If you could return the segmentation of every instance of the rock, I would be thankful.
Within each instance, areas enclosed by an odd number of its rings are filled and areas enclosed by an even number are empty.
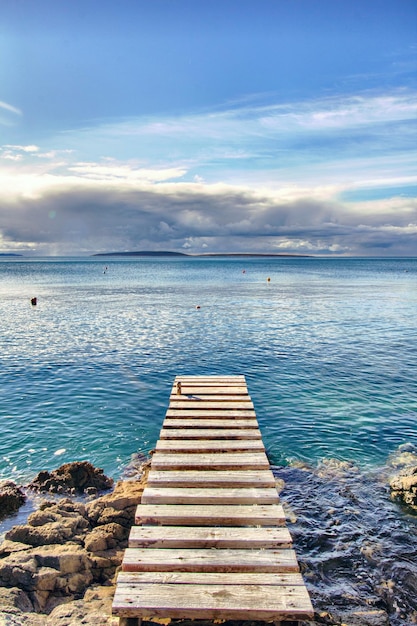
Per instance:
[[[46,619],[45,626],[77,626],[81,624],[88,626],[114,626],[118,625],[118,618],[112,617],[111,612],[111,606],[115,588],[106,586],[101,586],[88,589],[83,599],[78,600],[63,604],[55,608]]]
[[[10,588],[0,587],[0,606],[4,611],[6,607],[11,608],[16,608],[24,612],[29,612],[33,611],[33,605],[29,598],[28,594],[19,588],[15,587]]]
[[[121,547],[127,547],[127,542],[129,531],[121,525],[116,523],[111,523],[96,527],[92,532],[87,535],[84,544],[87,551],[98,553],[116,548],[122,544],[126,544]]]
[[[0,546],[0,559],[7,556],[13,552],[17,552],[30,549],[30,545],[11,540],[5,539]]]
[[[136,506],[140,503],[141,497],[147,480],[144,476],[141,481],[119,481],[116,485],[114,491],[99,498],[90,503],[86,507],[86,512],[91,524],[96,525],[103,525],[111,523],[117,523],[129,529],[133,525]]]
[[[0,485],[0,519],[17,511],[26,501],[26,497],[22,490],[17,485],[11,481],[3,481]]]
[[[62,493],[65,491],[70,492],[83,493],[88,489],[93,488],[99,491],[104,491],[110,489],[113,485],[113,481],[110,477],[105,476],[102,469],[96,468],[90,463],[86,461],[78,461],[65,464],[50,473],[47,471],[40,472],[32,482],[27,487],[40,492]]]
[[[68,499],[65,499],[59,502],[44,502],[39,510],[29,515],[27,524],[14,526],[11,530],[6,533],[7,540],[35,546],[58,544],[62,544],[70,540],[74,542],[82,543],[85,534],[90,526],[86,514],[86,510],[84,505],[80,503],[75,503]]]
[[[354,463],[350,461],[343,461],[333,458],[324,458],[318,463],[317,470],[317,475],[321,478],[332,480],[332,479],[336,479],[340,480],[350,475],[359,473],[358,467],[354,465]]]
[[[390,488],[392,497],[396,498],[416,511],[417,511],[417,466],[413,466],[403,470],[390,480]]]
[[[346,626],[389,626],[390,622],[388,614],[382,610],[369,610],[366,609],[362,610],[358,610],[343,612],[337,614],[332,614],[332,616]]]
[[[28,516],[27,524],[14,526],[6,535],[6,539],[0,547],[0,587],[5,588],[4,603],[0,594],[0,626],[39,626],[77,626],[81,624],[99,626],[116,626],[117,620],[111,616],[111,601],[115,589],[109,586],[114,581],[114,575],[121,563],[137,505],[140,501],[146,482],[146,474],[140,482],[132,481],[118,482],[113,492],[102,496],[86,504],[73,501],[69,498],[42,502],[38,510]],[[39,483],[50,489],[51,474],[41,473]],[[91,590],[91,585],[98,583],[105,586]]]

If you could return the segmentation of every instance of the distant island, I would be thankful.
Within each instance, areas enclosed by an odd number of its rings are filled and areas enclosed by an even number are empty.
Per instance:
[[[133,257],[131,256],[140,257],[217,257],[310,257],[310,255],[283,253],[216,253],[190,254],[168,251],[132,251],[130,252],[119,252],[97,253],[91,256],[98,257]]]
[[[98,257],[107,256],[154,256],[179,256],[181,257],[186,256],[190,256],[184,253],[166,251],[133,251],[129,252],[120,252],[98,253],[91,256]]]
[[[0,253],[0,257],[19,257],[23,256],[23,255],[15,253]]]

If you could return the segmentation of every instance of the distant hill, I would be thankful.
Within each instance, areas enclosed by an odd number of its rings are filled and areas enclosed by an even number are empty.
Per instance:
[[[19,257],[23,256],[23,255],[15,253],[0,253],[0,257]]]
[[[91,256],[95,257],[100,256],[98,257],[107,256],[105,257],[112,256],[122,257],[129,256],[149,256],[153,257],[160,256],[170,256],[168,257],[179,256],[181,257],[186,256],[190,256],[183,253],[166,251],[132,251],[130,252],[120,252],[98,253]]]
[[[312,255],[281,253],[214,253],[194,254],[192,255],[184,253],[167,251],[133,251],[129,252],[120,252],[98,253],[91,256],[98,257],[130,257],[134,256],[138,257],[247,257],[265,257],[269,258],[284,257],[308,257]]]

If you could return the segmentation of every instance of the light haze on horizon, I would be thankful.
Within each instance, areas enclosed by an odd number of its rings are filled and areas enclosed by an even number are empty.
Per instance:
[[[142,0],[18,1],[4,0],[0,8],[0,251],[32,255],[71,255],[130,250],[167,250],[192,253],[244,252],[363,256],[417,256],[417,204],[416,133],[417,5],[415,0],[221,0]]]

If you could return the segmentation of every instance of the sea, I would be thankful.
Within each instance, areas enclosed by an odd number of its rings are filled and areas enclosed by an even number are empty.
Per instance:
[[[282,494],[299,557],[316,606],[334,616],[357,607],[386,612],[392,625],[417,624],[417,571],[416,516],[390,497],[388,478],[417,455],[417,258],[220,257],[94,257],[0,257],[0,478],[27,485],[40,470],[51,470],[67,462],[86,459],[115,479],[123,477],[133,460],[146,457],[156,444],[175,375],[245,375],[270,461],[278,480],[286,482]],[[0,534],[21,519],[30,504],[18,515],[0,522]]]

